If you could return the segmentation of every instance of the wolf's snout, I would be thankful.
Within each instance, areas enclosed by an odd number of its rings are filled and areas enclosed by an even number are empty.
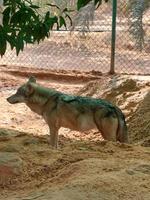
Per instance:
[[[17,102],[19,101],[15,98],[13,97],[15,96],[11,96],[7,98],[7,101],[11,104],[19,103]]]
[[[6,100],[10,103],[11,103],[10,98],[9,96]]]
[[[8,97],[7,100],[10,104],[13,104],[14,103],[11,98],[12,97]]]

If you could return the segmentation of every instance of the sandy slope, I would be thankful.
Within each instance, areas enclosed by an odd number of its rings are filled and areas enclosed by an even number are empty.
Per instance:
[[[150,157],[149,148],[133,145],[128,145],[103,141],[101,142],[84,142],[69,140],[63,137],[60,137],[60,147],[57,151],[50,149],[48,142],[48,136],[41,136],[39,137],[21,133],[14,131],[7,131],[6,135],[6,130],[1,130],[0,132],[7,140],[0,143],[1,152],[11,152],[11,154],[17,154],[23,161],[23,165],[18,175],[9,175],[5,170],[5,179],[1,180],[1,199],[14,200],[35,199],[42,200],[55,199],[53,200],[86,199],[113,199],[138,199],[149,200],[150,190],[149,184],[150,182]]]

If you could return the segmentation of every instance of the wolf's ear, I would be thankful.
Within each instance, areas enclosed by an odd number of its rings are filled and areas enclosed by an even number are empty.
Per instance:
[[[31,76],[28,81],[29,82],[36,83],[36,78],[33,76]]]
[[[27,95],[31,95],[34,91],[34,85],[33,87],[32,82],[28,82],[26,86],[26,93]]]

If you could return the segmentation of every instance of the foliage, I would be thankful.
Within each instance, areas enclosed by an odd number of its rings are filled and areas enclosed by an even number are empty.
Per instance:
[[[70,17],[70,12],[67,7],[62,10],[56,5],[50,3],[46,5],[49,7],[49,10],[53,7],[54,7],[60,11],[59,14],[52,14],[50,11],[45,12],[45,14],[41,16],[40,11],[39,13],[40,8],[37,3],[36,5],[34,0],[4,0],[3,7],[3,15],[2,24],[0,24],[0,54],[2,57],[5,53],[7,48],[8,43],[10,45],[11,49],[16,49],[17,56],[21,50],[22,52],[23,50],[25,45],[29,43],[33,43],[37,42],[38,43],[43,40],[50,35],[50,31],[55,27],[58,31],[62,26],[67,27],[66,19],[67,21],[68,19],[71,25],[72,21]],[[90,0],[77,0],[77,8],[78,10],[82,7],[86,5]],[[102,3],[102,0],[95,0],[95,5],[98,6]],[[109,0],[103,0],[106,2]]]
[[[63,26],[67,27],[66,26],[66,18],[67,18],[71,21],[70,17],[69,16],[67,8],[63,11],[61,16],[59,16],[51,15],[49,11],[46,12],[44,16],[41,16],[38,11],[39,7],[28,0],[4,0],[4,7],[2,24],[0,26],[0,52],[1,56],[5,54],[8,43],[10,44],[11,49],[16,49],[16,51],[17,55],[18,55],[20,51],[24,49],[25,44],[39,42],[45,39],[45,37],[49,37],[50,30],[52,30],[54,26],[58,29]],[[50,4],[46,6],[56,6],[54,5],[50,5]]]
[[[88,4],[91,0],[83,0],[85,1],[81,0],[78,0],[77,3],[77,8],[79,11],[81,7],[83,7]],[[97,8],[102,4],[102,0],[94,0],[94,3]],[[110,0],[105,0],[103,1],[107,2]]]

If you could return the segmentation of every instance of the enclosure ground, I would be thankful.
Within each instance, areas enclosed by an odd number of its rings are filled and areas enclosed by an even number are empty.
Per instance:
[[[13,66],[0,66],[0,99],[1,103],[0,110],[0,155],[0,199],[7,200],[50,200],[78,200],[82,199],[89,200],[93,199],[100,200],[109,200],[107,199],[117,200],[121,199],[126,200],[135,199],[148,200],[150,195],[150,132],[148,131],[150,118],[147,114],[150,107],[149,99],[146,100],[147,104],[143,104],[144,100],[149,97],[150,76],[123,76],[118,75],[110,76],[106,74],[102,76],[100,73],[94,71],[88,72],[73,71],[36,69]],[[87,133],[81,133],[62,128],[60,131],[59,144],[58,150],[51,149],[49,145],[49,139],[48,128],[41,117],[32,112],[24,104],[10,105],[6,100],[7,97],[16,91],[16,88],[27,80],[30,75],[36,76],[39,83],[48,87],[54,88],[65,93],[105,98],[118,105],[125,113],[129,129],[130,139],[131,144],[122,144],[103,141],[100,133],[94,130]],[[132,126],[140,116],[141,108],[143,109],[145,115],[143,127]],[[144,110],[143,105],[148,107]],[[139,137],[142,133],[143,137]]]

